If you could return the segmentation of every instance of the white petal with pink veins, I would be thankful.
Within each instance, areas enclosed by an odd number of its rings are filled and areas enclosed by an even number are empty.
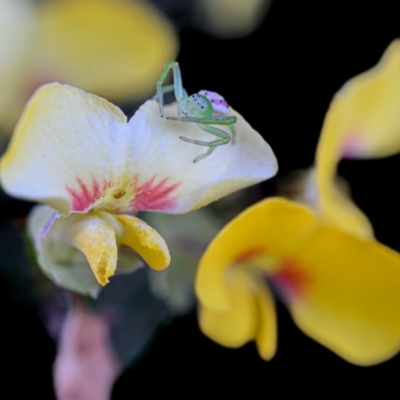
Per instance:
[[[121,110],[104,99],[70,86],[55,83],[41,87],[30,100],[18,124],[10,145],[1,162],[0,169],[3,188],[11,195],[48,204],[64,215],[74,212],[80,213],[95,209],[100,209],[116,213],[131,213],[142,210],[182,213],[207,205],[223,196],[271,177],[276,173],[277,167],[276,159],[270,147],[262,138],[238,113],[231,109],[229,114],[237,117],[235,142],[217,148],[212,155],[197,163],[192,162],[199,155],[205,152],[207,148],[182,141],[179,137],[184,136],[198,140],[213,141],[215,137],[203,131],[195,124],[169,120],[160,117],[157,102],[149,100],[140,108],[128,123]],[[176,115],[177,110],[176,103],[165,108],[165,115]]]

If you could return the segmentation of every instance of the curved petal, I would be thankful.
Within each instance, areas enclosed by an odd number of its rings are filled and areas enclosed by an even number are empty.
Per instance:
[[[398,116],[398,105],[400,101],[400,40],[398,39],[391,43],[376,66],[370,70],[350,80],[337,95],[337,102],[342,103],[341,128],[345,135],[345,140],[341,150],[344,156],[352,158],[367,158],[384,157],[398,153],[400,149],[400,122]]]
[[[114,215],[122,224],[122,232],[119,240],[121,244],[128,246],[141,256],[150,267],[156,270],[161,270],[166,268],[170,262],[170,256],[167,245],[162,237],[153,229],[143,221],[133,216],[123,215]]]
[[[273,297],[268,287],[263,282],[258,285],[258,292],[256,296],[259,310],[258,313],[258,327],[256,335],[256,343],[258,351],[261,357],[266,360],[269,360],[273,358],[276,352],[277,344],[277,319],[275,306]]]
[[[282,257],[295,250],[307,236],[316,228],[318,221],[308,208],[300,205],[300,210],[286,206],[291,203],[281,198],[271,198],[263,201],[247,209],[225,226],[211,243],[201,259],[196,280],[196,292],[202,304],[207,308],[222,311],[229,310],[231,301],[226,281],[226,274],[232,266],[237,265],[244,267],[247,262],[250,267],[262,269],[267,272],[271,272],[275,269]]]
[[[350,187],[344,179],[338,176],[330,182],[330,187],[323,186],[322,194],[318,189],[315,169],[311,169],[306,171],[296,171],[283,189],[282,194],[291,199],[309,206],[317,212],[323,219],[327,223],[332,224],[348,232],[360,237],[371,238],[374,236],[373,229],[369,220],[355,204],[351,199],[350,192]],[[328,190],[328,195],[325,194]]]
[[[361,365],[369,365],[378,363],[392,357],[400,348],[400,322],[398,310],[400,309],[400,255],[375,241],[364,240],[331,226],[320,225],[317,229],[313,230],[297,249],[291,253],[270,276],[271,283],[281,292],[289,307],[296,322],[304,332],[350,362]],[[299,205],[287,203],[286,208],[288,212],[305,212]]]
[[[226,282],[231,300],[229,309],[223,312],[211,309],[203,305],[200,306],[199,315],[199,324],[202,332],[213,340],[222,345],[229,347],[239,347],[254,339],[256,335],[258,320],[258,306],[255,294],[252,288],[254,285],[249,274],[245,271],[239,268],[233,268],[228,274],[226,278]]]
[[[102,219],[96,215],[89,214],[80,220],[75,222],[69,233],[70,242],[72,246],[80,251],[85,255],[92,270],[98,282],[103,286],[109,282],[109,277],[114,275],[116,268],[118,254],[116,233],[114,229]]]
[[[140,210],[155,210],[171,213],[183,213],[203,206],[223,196],[266,179],[275,174],[277,168],[276,159],[268,144],[249,125],[241,116],[232,110],[232,114],[237,116],[236,141],[217,149],[211,156],[197,163],[193,163],[194,158],[204,151],[202,147],[179,140],[181,135],[197,139],[210,140],[209,135],[192,123],[185,124],[160,117],[156,101],[148,101],[141,107],[128,124],[124,123],[126,118],[119,109],[103,99],[67,85],[51,84],[42,87],[31,100],[19,122],[9,148],[1,161],[0,168],[3,188],[13,196],[39,201],[50,205],[66,216],[71,212],[86,212],[93,209],[101,209],[117,213],[130,213]],[[176,113],[176,104],[166,109],[167,114]]]
[[[368,236],[372,232],[367,219],[358,208],[351,204],[351,199],[339,198],[332,192],[331,185],[336,172],[337,164],[342,157],[357,158],[382,157],[391,155],[400,151],[400,121],[398,117],[398,106],[400,98],[400,40],[394,40],[386,51],[377,66],[364,73],[357,76],[346,83],[333,99],[325,119],[316,154],[316,162],[318,186],[321,197],[321,210],[324,215],[330,215],[338,220],[341,227],[349,231],[362,236]],[[353,219],[352,223],[347,224],[346,218]],[[349,225],[355,225],[354,229]]]
[[[37,206],[32,211],[28,219],[28,232],[34,243],[38,263],[44,273],[58,285],[64,288],[94,297],[97,297],[101,288],[92,271],[84,254],[72,247],[68,241],[68,237],[67,233],[73,223],[82,219],[85,216],[76,215],[66,218],[55,219],[56,211],[48,206]]]
[[[349,232],[357,235],[361,237],[373,237],[373,229],[368,219],[345,192],[339,188],[337,184],[336,173],[337,165],[342,154],[342,146],[344,142],[345,131],[341,125],[342,116],[346,116],[346,111],[345,107],[335,99],[334,100],[326,117],[316,153],[316,176],[318,193],[319,197],[318,206],[320,212],[322,216],[328,223],[332,223]]]
[[[53,209],[47,206],[38,206],[33,211],[28,220],[28,231],[34,242],[39,264],[45,273],[60,286],[84,294],[88,294],[94,297],[98,295],[100,287],[108,283],[108,278],[116,273],[124,273],[131,272],[142,265],[136,253],[124,254],[120,258],[121,245],[129,246],[146,260],[150,260],[156,267],[165,266],[165,260],[169,261],[168,250],[162,238],[143,222],[134,217],[126,216],[117,216],[104,212],[100,212],[85,214],[76,214],[66,217],[62,217]],[[138,235],[137,239],[133,238],[134,234]]]
[[[53,80],[73,85],[116,101],[128,101],[141,100],[155,92],[155,83],[161,68],[166,62],[176,57],[178,42],[173,28],[166,18],[148,3],[123,0],[59,0],[45,2],[40,10],[37,37],[38,44],[35,57],[37,71],[43,76],[36,77],[44,83]]]

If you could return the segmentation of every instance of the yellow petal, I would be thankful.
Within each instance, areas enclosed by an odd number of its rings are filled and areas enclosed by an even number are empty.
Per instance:
[[[321,210],[323,215],[327,215],[329,221],[338,224],[341,228],[361,236],[368,236],[372,233],[367,219],[350,200],[332,193],[331,185],[336,172],[337,164],[342,157],[356,158],[381,157],[392,155],[400,151],[400,120],[398,116],[398,105],[400,101],[400,40],[394,40],[386,51],[377,66],[347,82],[339,92],[335,95],[325,119],[316,155],[317,180],[321,198]]]
[[[336,179],[331,183],[330,194],[325,199],[321,193],[321,201],[320,214],[326,223],[330,223],[347,232],[362,238],[373,238],[374,236],[372,225],[366,216],[356,205],[352,200],[349,193],[344,190],[341,178],[336,177]]]
[[[85,255],[94,274],[99,283],[104,286],[109,282],[108,278],[115,274],[118,255],[115,230],[102,219],[95,215],[87,215],[85,218],[75,224],[70,234],[70,239],[73,246]]]
[[[349,186],[343,178],[337,176],[331,181],[329,186],[324,184],[319,192],[318,190],[315,169],[311,169],[307,171],[297,171],[283,189],[284,196],[301,203],[306,204],[319,213],[326,223],[332,224],[350,233],[352,233],[360,237],[373,238],[373,229],[368,219],[355,204],[351,199]]]
[[[268,287],[266,286],[264,281],[261,281],[258,286],[257,301],[259,310],[258,311],[258,327],[256,335],[256,344],[260,355],[263,359],[268,360],[272,359],[276,352],[277,344],[277,322],[276,311],[273,297]]]
[[[165,17],[148,3],[139,1],[113,0],[55,0],[45,2],[40,10],[38,33],[38,46],[36,54],[36,69],[44,74],[49,73],[49,79],[73,85],[116,101],[135,101],[143,99],[155,91],[155,83],[162,66],[176,56],[178,45],[176,35],[172,26]]]
[[[199,325],[204,334],[220,344],[229,347],[239,347],[254,339],[256,334],[258,322],[258,313],[259,313],[255,289],[255,284],[248,273],[240,268],[234,268],[226,275],[226,285],[228,289],[230,298],[230,307],[224,312],[213,310],[201,304],[199,314]]]
[[[118,213],[130,213],[141,210],[154,210],[172,213],[183,213],[203,206],[228,194],[271,177],[277,170],[276,159],[270,147],[261,137],[240,115],[232,110],[232,114],[237,116],[236,141],[215,150],[212,155],[197,163],[193,163],[194,158],[204,151],[204,147],[185,142],[179,138],[180,135],[202,140],[214,140],[195,124],[170,121],[160,117],[157,101],[148,101],[142,106],[128,123],[120,109],[103,99],[67,85],[49,84],[38,90],[28,105],[19,122],[9,148],[1,161],[0,168],[3,188],[13,196],[46,203],[65,215],[71,212],[87,212],[93,209],[101,209]],[[176,104],[166,108],[166,113],[177,112]]]
[[[299,245],[303,239],[317,226],[318,222],[309,209],[300,205],[302,212],[287,206],[288,201],[280,198],[271,198],[263,201],[247,209],[223,228],[209,246],[200,261],[198,273],[196,279],[196,292],[201,302],[205,307],[221,311],[229,310],[231,300],[226,283],[226,275],[229,268],[236,264],[244,264],[248,258],[252,264],[266,270],[273,270],[280,259]]]
[[[327,113],[318,146],[316,156],[316,176],[319,199],[318,206],[321,215],[326,221],[360,237],[373,237],[373,231],[370,223],[368,219],[354,203],[349,196],[340,189],[336,182],[336,173],[337,165],[340,160],[344,138],[346,134],[342,126],[342,116],[346,115],[346,110],[343,103],[341,103],[335,98],[332,103],[330,109]]]
[[[375,364],[391,357],[400,350],[400,320],[398,312],[400,308],[400,255],[375,241],[362,239],[344,232],[332,226],[321,225],[310,234],[296,250],[289,255],[286,263],[281,264],[282,271],[276,270],[272,276],[280,276],[278,289],[284,289],[282,293],[287,300],[295,321],[304,332],[350,362],[361,365]],[[288,212],[305,213],[304,209],[295,204],[287,203],[286,208]]]
[[[249,208],[225,227],[209,246],[200,264],[196,287],[202,306],[218,312],[227,312],[232,304],[227,278],[230,266],[244,262],[246,255],[250,258],[249,264],[255,261],[256,272],[263,268],[268,280],[286,301],[296,322],[304,332],[348,361],[361,365],[369,365],[383,361],[397,353],[400,348],[400,320],[398,312],[400,308],[400,255],[375,241],[361,239],[330,225],[321,224],[319,218],[304,206],[281,199],[268,199]],[[260,353],[267,358],[269,349],[273,352],[273,346],[266,346],[266,351],[260,347]],[[270,257],[270,265],[267,257],[261,258],[255,253],[258,249]],[[245,272],[252,273],[251,269],[244,268]]]
[[[237,0],[202,0],[195,1],[196,11],[195,16],[199,28],[208,32],[219,38],[226,39],[243,37],[252,33],[259,25],[263,19],[270,4],[270,0],[249,0],[245,1]]]
[[[150,267],[156,270],[161,270],[167,267],[170,262],[170,257],[167,245],[162,237],[152,228],[143,221],[133,216],[123,215],[114,215],[122,224],[122,233],[119,239],[120,243],[129,247],[139,254]]]

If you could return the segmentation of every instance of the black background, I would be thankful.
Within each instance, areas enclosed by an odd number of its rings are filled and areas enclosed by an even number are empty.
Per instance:
[[[353,1],[317,2],[276,0],[259,29],[248,38],[226,41],[218,40],[191,28],[184,28],[180,31],[181,49],[179,57],[185,87],[190,94],[206,88],[221,93],[269,143],[277,156],[280,169],[277,177],[260,185],[265,196],[273,194],[280,180],[293,170],[311,166],[324,115],[333,95],[347,80],[377,63],[381,55],[392,40],[400,36],[400,18],[395,2],[357,3]],[[253,344],[234,350],[222,348],[203,336],[198,330],[195,313],[179,318],[162,330],[148,354],[135,366],[125,372],[115,386],[113,399],[129,399],[145,395],[175,396],[212,395],[217,392],[226,396],[243,392],[247,394],[276,397],[290,394],[324,396],[331,393],[364,395],[376,389],[381,396],[390,392],[395,395],[400,372],[400,356],[375,367],[359,367],[349,364],[307,337],[295,326],[285,308],[278,303],[278,351],[273,361],[265,362],[260,359]],[[32,394],[41,399],[52,398],[51,369],[55,348],[33,311],[9,300],[6,287],[0,288],[2,319],[0,334],[2,381],[12,386],[14,396]],[[387,159],[377,160],[343,161],[338,170],[350,183],[355,201],[372,220],[378,240],[400,251],[400,192],[397,188],[399,183],[400,157],[395,156]]]

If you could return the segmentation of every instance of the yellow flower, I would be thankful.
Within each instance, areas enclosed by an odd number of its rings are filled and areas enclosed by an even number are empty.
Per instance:
[[[400,255],[374,240],[372,228],[368,219],[350,199],[346,185],[336,177],[336,166],[342,157],[384,157],[400,151],[400,121],[398,107],[400,103],[400,40],[392,43],[376,67],[350,80],[335,96],[325,119],[317,150],[315,170],[300,176],[303,192],[295,196],[307,206],[277,198],[263,201],[245,211],[224,228],[211,244],[201,260],[195,287],[201,304],[199,315],[201,329],[210,337],[224,346],[237,347],[255,339],[260,355],[265,359],[273,358],[276,348],[276,317],[270,288],[277,292],[287,305],[295,321],[305,333],[352,363],[363,365],[379,363],[396,354],[400,348]]]
[[[400,255],[374,240],[365,240],[342,230],[333,225],[322,223],[318,215],[305,206],[279,198],[271,198],[263,201],[249,208],[228,224],[213,241],[201,259],[195,288],[200,301],[199,319],[201,328],[205,334],[220,344],[230,347],[237,347],[255,339],[260,356],[267,360],[273,357],[276,350],[277,328],[275,309],[271,289],[275,290],[286,304],[298,326],[308,335],[350,362],[361,365],[369,365],[381,362],[393,356],[400,348]]]
[[[316,178],[318,190],[318,208],[325,220],[336,224],[345,230],[363,237],[373,237],[372,228],[367,218],[338,187],[335,182],[336,166],[341,158],[375,158],[388,156],[400,152],[400,120],[399,115],[400,93],[400,40],[395,40],[390,45],[377,65],[370,70],[348,81],[335,96],[330,106],[324,122],[316,155]]]
[[[176,35],[172,27],[165,18],[146,2],[122,0],[45,0],[34,8],[32,0],[0,0],[0,123],[3,129],[11,131],[27,99],[37,87],[44,83],[55,81],[71,84],[118,102],[142,101],[154,91],[154,83],[160,71],[160,66],[176,56],[178,45]]]
[[[95,295],[115,272],[119,245],[128,246],[141,256],[151,267],[158,270],[167,267],[170,255],[164,240],[149,226],[132,215],[139,211],[158,211],[174,214],[184,213],[200,208],[230,193],[269,178],[276,173],[277,165],[275,157],[270,147],[237,112],[231,109],[230,114],[236,116],[236,141],[219,149],[211,156],[199,163],[192,162],[202,149],[179,139],[182,135],[202,141],[209,137],[196,125],[160,118],[158,103],[152,100],[147,101],[128,122],[121,110],[106,100],[73,87],[54,83],[41,87],[29,102],[17,125],[9,147],[0,163],[2,185],[5,191],[13,196],[47,204],[33,213],[29,224],[42,269],[61,286],[84,293]],[[176,116],[177,104],[165,107],[165,115]],[[125,271],[138,263],[132,261],[120,269]]]

